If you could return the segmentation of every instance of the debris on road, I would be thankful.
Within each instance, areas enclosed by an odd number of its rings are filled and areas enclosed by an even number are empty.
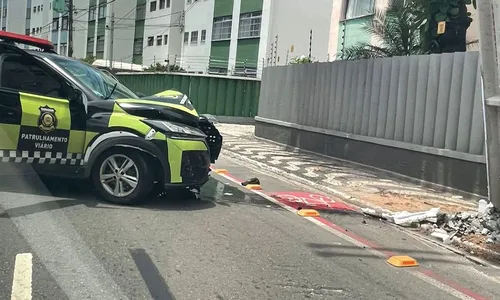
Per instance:
[[[439,208],[433,208],[427,211],[419,212],[401,212],[391,213],[379,211],[369,208],[363,208],[362,211],[367,215],[378,218],[384,219],[397,225],[406,227],[417,225],[422,233],[429,235],[447,244],[454,241],[471,240],[469,237],[474,236],[481,236],[485,238],[481,239],[475,238],[478,242],[487,244],[500,243],[500,211],[496,210],[491,203],[481,199],[478,203],[477,211],[473,212],[441,213]]]
[[[248,180],[241,183],[242,186],[253,185],[260,185],[260,180],[257,178],[252,178]]]

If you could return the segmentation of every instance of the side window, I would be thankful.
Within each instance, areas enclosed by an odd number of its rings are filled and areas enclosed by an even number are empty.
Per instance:
[[[46,96],[60,98],[65,98],[64,87],[62,83],[56,78],[41,68],[32,61],[28,61],[24,57],[17,55],[10,55],[5,57],[1,65],[0,82],[2,87],[24,92]]]

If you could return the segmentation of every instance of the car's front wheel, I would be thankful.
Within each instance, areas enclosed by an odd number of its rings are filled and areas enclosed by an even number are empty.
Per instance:
[[[119,149],[112,149],[103,153],[96,162],[92,171],[92,179],[95,186],[104,199],[110,202],[118,204],[129,205],[135,204],[146,198],[153,188],[154,180],[154,172],[148,171],[146,159],[137,151],[130,151]]]

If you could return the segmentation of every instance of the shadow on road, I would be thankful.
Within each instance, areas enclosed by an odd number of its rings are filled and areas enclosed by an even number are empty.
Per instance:
[[[123,209],[132,210],[137,209],[160,210],[200,210],[207,209],[217,206],[214,202],[209,199],[195,199],[190,195],[183,193],[168,192],[164,195],[152,194],[141,203],[133,206],[114,205],[103,201],[93,187],[90,180],[81,180],[77,179],[40,176],[33,171],[29,166],[11,166],[0,169],[0,200],[5,201],[16,201],[22,203],[24,197],[31,195],[40,196],[40,200],[37,204],[32,204],[7,210],[0,214],[0,218],[24,216],[36,213],[61,209],[77,206],[84,206],[88,208],[109,209]],[[3,193],[19,194],[16,196]]]
[[[363,258],[373,258],[380,259],[380,257],[365,250],[366,248],[362,248],[353,245],[335,244],[325,244],[309,243],[306,245],[315,250],[314,252],[317,256],[325,258],[357,257],[361,262]],[[420,264],[425,263],[437,263],[460,264],[466,265],[468,262],[461,262],[454,259],[447,259],[447,256],[438,251],[414,249],[404,249],[380,247],[375,249],[376,250],[382,252],[392,252],[397,254],[395,255],[409,255],[416,259]]]

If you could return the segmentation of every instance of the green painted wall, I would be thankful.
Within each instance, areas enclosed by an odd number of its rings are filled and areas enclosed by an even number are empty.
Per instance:
[[[239,39],[238,41],[236,59],[236,67],[244,67],[244,66],[252,68],[257,68],[258,53],[260,40],[261,39],[257,38],[247,39]],[[246,64],[245,62],[246,59]]]
[[[339,24],[339,32],[338,49],[338,53],[341,53],[343,45],[346,48],[361,42],[370,42],[371,36],[365,32],[364,25],[373,18],[370,16],[366,17],[349,20],[344,21]],[[344,45],[341,44],[344,42]]]
[[[137,55],[133,55],[132,62],[134,64],[142,64],[143,62],[143,56],[138,54]]]
[[[211,48],[210,61],[209,63],[210,67],[217,68],[228,68],[229,57],[230,45],[230,41],[225,40],[227,41],[215,41],[211,43]]]
[[[118,74],[119,79],[128,87],[133,91],[151,95],[169,89],[176,89],[188,95],[199,113],[204,113],[222,116],[253,117],[257,116],[258,105],[260,93],[260,81],[256,80],[225,78],[205,76],[198,76],[163,74],[150,74],[139,73],[137,74]]]
[[[233,4],[234,4],[233,0],[215,0],[214,5],[214,18],[216,17],[227,16],[231,16],[233,12]],[[263,0],[259,0],[257,1],[261,1]]]
[[[98,36],[105,35],[105,33],[106,19],[104,18],[98,20],[98,25],[97,34]]]
[[[261,11],[263,6],[263,0],[241,0],[241,5],[240,12],[241,14],[246,13],[252,12]]]
[[[145,22],[144,20],[140,20],[135,22],[135,26],[134,39],[143,38],[144,34],[144,30],[145,26],[144,24]]]
[[[94,37],[95,31],[95,21],[91,21],[89,22],[88,23],[88,32],[87,36],[88,38],[93,37]]]

